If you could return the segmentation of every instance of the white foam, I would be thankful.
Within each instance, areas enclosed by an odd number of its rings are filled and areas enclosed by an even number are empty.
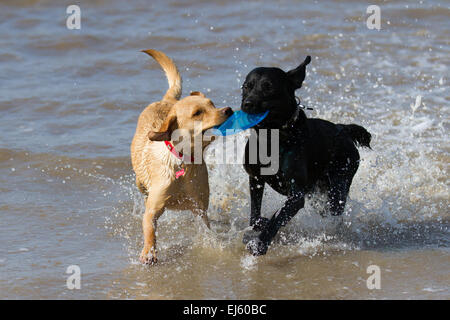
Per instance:
[[[254,256],[249,254],[245,254],[241,259],[240,264],[243,269],[248,271],[252,271],[257,269],[257,266],[258,258]]]
[[[444,289],[434,288],[432,287],[426,287],[422,289],[423,291],[430,292],[441,292],[446,290]]]

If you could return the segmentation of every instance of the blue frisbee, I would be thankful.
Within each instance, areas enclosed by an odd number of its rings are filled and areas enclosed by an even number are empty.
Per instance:
[[[264,112],[266,113],[254,114],[250,114],[246,113],[241,110],[235,112],[223,123],[219,126],[214,127],[214,134],[225,136],[235,134],[252,127],[259,123],[268,115],[269,111]]]

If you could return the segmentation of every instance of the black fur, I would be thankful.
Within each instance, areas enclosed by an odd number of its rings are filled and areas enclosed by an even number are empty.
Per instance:
[[[255,129],[279,129],[279,142],[280,150],[278,171],[272,175],[261,175],[262,163],[258,160],[256,164],[251,164],[249,160],[249,146],[247,142],[244,168],[249,175],[251,202],[250,224],[254,230],[260,232],[258,236],[247,243],[248,250],[255,255],[265,254],[273,238],[281,226],[285,225],[304,205],[304,196],[312,191],[317,184],[324,185],[328,193],[330,212],[334,215],[342,215],[351,183],[358,168],[360,159],[356,144],[370,148],[371,135],[363,127],[353,124],[348,125],[336,124],[320,119],[308,119],[303,110],[298,108],[295,96],[295,90],[301,87],[305,77],[306,67],[312,59],[308,56],[302,64],[289,72],[285,72],[278,68],[256,68],[247,75],[243,88],[241,109],[248,113],[260,113],[270,110],[268,115]],[[286,203],[269,219],[261,217],[261,205],[265,183],[287,197]],[[270,150],[270,137],[264,143],[268,145],[266,150]],[[298,109],[297,118],[293,119]],[[258,139],[263,140],[258,132]]]

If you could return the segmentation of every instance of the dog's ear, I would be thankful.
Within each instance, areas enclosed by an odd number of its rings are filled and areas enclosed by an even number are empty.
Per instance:
[[[158,131],[150,131],[148,134],[148,139],[152,141],[167,141],[171,139],[171,134],[172,136],[173,131],[177,129],[177,119],[175,114],[170,113],[165,120]]]
[[[287,72],[287,75],[289,79],[293,85],[294,89],[302,88],[301,87],[303,82],[305,78],[306,72],[306,67],[311,61],[311,57],[307,56],[303,62],[296,68]]]
[[[189,94],[192,96],[200,96],[204,98],[205,98],[205,95],[202,93],[198,91],[194,91]]]

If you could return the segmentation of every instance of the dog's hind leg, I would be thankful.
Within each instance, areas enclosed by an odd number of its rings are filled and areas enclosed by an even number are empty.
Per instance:
[[[207,211],[202,209],[194,209],[193,211],[194,215],[197,215],[201,217],[202,219],[202,220],[208,229],[210,229],[210,223],[208,218]]]
[[[201,215],[203,221],[208,229],[210,229],[210,223],[208,217],[206,213],[204,213],[203,215],[202,213],[202,217]]]
[[[336,158],[333,166],[328,173],[329,190],[328,191],[328,201],[330,208],[331,215],[335,216],[339,216],[343,214],[350,188],[353,178],[356,173],[359,166],[359,154],[355,146],[349,143],[343,144],[343,148]]]
[[[208,181],[207,183],[200,184],[196,186],[196,191],[192,193],[193,206],[192,210],[193,214],[201,217],[208,229],[210,229],[210,225],[207,213],[208,213],[209,201],[209,194],[210,194]]]
[[[328,200],[330,207],[330,211],[331,215],[335,216],[339,216],[343,214],[353,177],[356,173],[358,166],[359,162],[355,159],[354,161],[350,161],[339,169],[329,173],[328,177],[329,181]]]
[[[344,211],[351,181],[351,178],[345,177],[333,176],[335,177],[330,177],[330,188],[328,192],[330,211],[331,215],[336,216],[340,216]]]

